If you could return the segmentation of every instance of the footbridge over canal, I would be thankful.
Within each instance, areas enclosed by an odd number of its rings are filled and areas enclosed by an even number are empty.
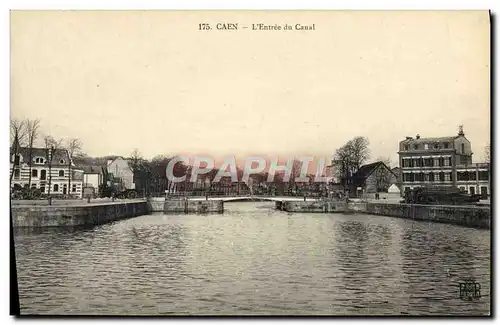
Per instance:
[[[281,201],[279,202],[286,201],[304,201],[304,197],[292,197],[260,196],[229,196],[227,197],[192,197],[187,200],[194,201],[212,201],[235,202],[259,201],[267,201],[274,202]],[[317,201],[317,199],[313,198],[306,198],[307,201]]]

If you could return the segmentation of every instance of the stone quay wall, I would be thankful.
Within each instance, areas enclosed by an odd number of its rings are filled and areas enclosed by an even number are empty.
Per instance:
[[[223,200],[206,201],[164,200],[166,198],[151,198],[149,199],[116,201],[112,202],[93,202],[89,203],[79,202],[68,204],[59,204],[49,205],[29,204],[25,202],[11,205],[11,216],[14,228],[30,227],[32,228],[45,227],[66,227],[89,226],[99,225],[123,219],[148,214],[152,212],[176,213],[223,213],[224,207]]]
[[[452,224],[468,227],[484,229],[490,229],[491,210],[489,206],[462,206],[458,205],[454,206],[450,205],[443,206],[437,205],[428,205],[364,202],[350,202],[347,204],[344,202],[335,202],[321,201],[309,202],[297,201],[293,202],[287,201],[276,202],[276,209],[289,212],[315,212],[330,213],[334,212],[343,213],[362,213],[424,221],[428,221]]]
[[[224,202],[221,200],[189,201],[191,200],[164,200],[163,202],[164,204],[162,212],[167,213],[224,213]]]
[[[13,226],[17,228],[26,227],[38,228],[39,227],[66,227],[89,226],[99,225],[123,219],[148,214],[148,208],[146,200],[133,200],[135,201],[117,202],[110,202],[99,204],[61,205],[32,206],[26,205],[11,205],[11,215]]]
[[[468,227],[484,229],[490,229],[491,212],[490,207],[478,206],[453,206],[449,205],[445,206],[433,205],[403,204],[373,203],[366,203],[366,207],[364,213],[410,219],[414,220],[429,221],[453,224]]]

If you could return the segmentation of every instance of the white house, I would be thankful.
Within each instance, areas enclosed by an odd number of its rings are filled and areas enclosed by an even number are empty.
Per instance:
[[[82,197],[82,188],[83,182],[79,179],[75,179],[74,174],[74,164],[70,160],[67,150],[63,149],[56,150],[53,157],[49,176],[49,167],[48,160],[51,155],[45,148],[32,148],[31,161],[29,160],[29,148],[23,146],[16,155],[11,149],[10,166],[10,173],[13,174],[11,185],[11,189],[16,185],[23,187],[39,188],[41,192],[47,194],[49,191],[49,182],[51,187],[50,193],[56,195],[66,195],[70,194],[80,198]]]

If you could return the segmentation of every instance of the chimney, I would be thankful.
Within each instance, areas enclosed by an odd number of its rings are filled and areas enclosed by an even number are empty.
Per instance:
[[[411,140],[414,138],[406,136],[406,140]]]
[[[463,127],[463,125],[461,125],[460,124],[459,129],[458,135],[460,136],[464,136]]]
[[[420,139],[420,135],[418,133],[416,136],[416,139]]]

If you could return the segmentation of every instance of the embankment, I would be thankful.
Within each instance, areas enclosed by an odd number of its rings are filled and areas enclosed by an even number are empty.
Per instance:
[[[358,202],[350,202],[347,204],[344,202],[331,202],[325,201],[307,202],[295,201],[293,202],[287,201],[276,202],[276,209],[291,212],[315,212],[330,213],[334,212],[341,213],[362,213],[424,221],[428,221],[453,224],[468,227],[484,229],[490,229],[491,210],[489,206],[452,206],[404,204],[392,203]]]
[[[131,200],[122,202],[90,203],[85,203],[70,205],[47,205],[43,206],[37,205],[11,205],[11,214],[14,227],[66,227],[91,226],[103,224],[122,219],[143,215],[148,213],[148,208],[146,200]]]
[[[85,201],[71,202],[58,202],[52,205],[48,205],[41,201],[28,202],[17,202],[11,205],[11,216],[14,228],[32,227],[30,228],[49,227],[66,227],[95,226],[119,220],[148,214],[152,212],[176,213],[223,213],[224,206],[222,201],[196,201],[174,200],[166,200],[163,198],[151,198],[149,199],[127,200],[85,203]]]

